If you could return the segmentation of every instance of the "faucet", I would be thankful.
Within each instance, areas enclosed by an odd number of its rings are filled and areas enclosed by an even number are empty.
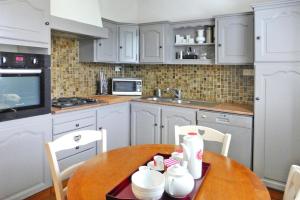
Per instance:
[[[182,96],[182,92],[181,89],[173,88],[167,88],[165,91],[170,93],[174,95],[176,99],[180,100]]]

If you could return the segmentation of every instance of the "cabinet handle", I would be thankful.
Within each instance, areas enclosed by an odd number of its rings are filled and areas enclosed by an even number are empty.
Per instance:
[[[74,141],[77,142],[81,139],[81,135],[76,135],[78,136],[74,136]]]
[[[79,124],[74,125],[77,127],[78,127],[81,125]]]
[[[218,47],[221,47],[222,45],[223,44],[218,44]]]
[[[99,46],[102,46],[101,42],[100,44],[99,42]]]
[[[260,99],[260,97],[256,97],[255,100],[259,101]]]
[[[78,150],[79,148],[79,146],[76,146],[75,149]]]
[[[161,128],[164,128],[164,125],[161,125]]]
[[[45,21],[45,25],[47,25],[47,26],[51,24],[47,21],[46,23]]]
[[[102,130],[103,128],[104,127],[99,127],[99,130]]]
[[[160,46],[158,47],[161,49],[164,47]]]
[[[203,118],[207,118],[207,116],[205,115],[200,116]]]
[[[257,36],[256,39],[259,40],[262,38],[259,36]]]
[[[157,127],[159,125],[156,123],[153,125]]]
[[[120,50],[121,49],[124,47],[120,46]]]

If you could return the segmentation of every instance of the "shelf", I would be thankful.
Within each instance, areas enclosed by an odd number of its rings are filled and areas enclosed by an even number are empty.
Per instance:
[[[173,62],[175,64],[189,64],[193,65],[198,64],[215,64],[215,59],[174,59]]]
[[[215,43],[205,43],[199,44],[195,43],[193,44],[174,44],[175,47],[190,46],[206,46],[215,45]]]

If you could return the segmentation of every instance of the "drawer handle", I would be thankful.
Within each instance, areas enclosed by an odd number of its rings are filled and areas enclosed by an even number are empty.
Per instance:
[[[100,127],[99,126],[99,130],[102,130],[104,128]]]
[[[79,124],[74,125],[77,127],[78,127],[81,125]]]
[[[226,124],[230,123],[230,120],[227,118],[216,118],[216,122],[219,123],[225,123]]]
[[[262,38],[259,36],[257,36],[256,39],[259,40]]]
[[[203,118],[207,118],[207,116],[205,115],[200,116]]]
[[[74,141],[77,142],[81,139],[81,135],[76,135],[78,136],[74,136]]]
[[[75,149],[78,150],[79,148],[79,146],[76,146]]]

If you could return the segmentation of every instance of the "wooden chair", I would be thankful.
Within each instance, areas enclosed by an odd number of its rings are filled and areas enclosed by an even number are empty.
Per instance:
[[[283,200],[300,200],[300,166],[294,165],[292,165],[290,169],[289,175],[287,181],[287,183],[285,189]]]
[[[106,143],[107,140],[106,135],[106,130],[102,129],[101,131],[89,130],[77,131],[63,136],[59,138],[52,142],[50,142],[45,145],[47,156],[49,163],[53,181],[56,197],[57,200],[65,200],[66,193],[67,187],[63,188],[62,181],[70,177],[77,168],[81,166],[85,162],[81,162],[71,166],[64,170],[60,171],[56,155],[57,152],[74,148],[91,143],[97,141],[102,141],[99,146],[102,152],[106,152],[107,148]]]
[[[178,127],[180,126],[175,126],[175,144],[178,145],[180,144],[180,136],[188,135],[191,134],[195,134],[202,135],[204,141],[212,141],[222,143],[223,145],[221,153],[222,155],[227,157],[229,149],[231,138],[231,134],[224,134],[221,132],[214,129],[208,127],[191,125],[189,126],[184,126]],[[204,132],[203,133],[203,134],[200,133]]]

